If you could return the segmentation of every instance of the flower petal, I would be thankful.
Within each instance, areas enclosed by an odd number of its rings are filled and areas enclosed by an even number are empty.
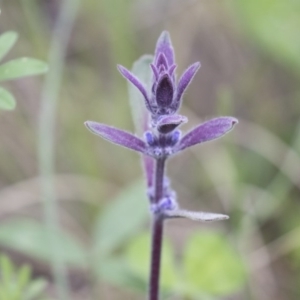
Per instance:
[[[180,151],[188,147],[218,138],[225,134],[232,129],[235,124],[238,123],[238,119],[231,117],[220,117],[208,121],[198,126],[185,135],[179,142],[177,148],[176,146],[175,152]]]
[[[146,145],[143,140],[140,139],[132,134],[122,130],[103,124],[91,121],[86,121],[85,124],[88,129],[95,134],[100,136],[105,139],[111,142],[122,146],[142,153],[146,154]]]
[[[167,31],[163,31],[160,36],[157,42],[155,52],[155,63],[160,53],[163,53],[165,56],[167,60],[169,66],[173,65],[174,63],[174,49],[173,49],[169,33]]]
[[[164,54],[165,53],[160,52],[162,53],[159,53],[155,64],[158,69],[161,66],[165,67],[163,68],[167,70],[168,68],[168,63],[166,58]]]
[[[117,66],[119,71],[123,76],[125,78],[128,80],[141,92],[145,99],[147,108],[150,108],[150,105],[146,89],[142,82],[132,73],[124,67],[120,65]]]
[[[176,92],[174,103],[175,110],[178,110],[182,96],[184,92],[190,83],[193,78],[200,67],[201,66],[200,62],[197,62],[188,67],[179,80]]]
[[[171,104],[173,100],[174,88],[173,83],[171,79],[168,74],[165,74],[159,79],[156,90],[156,102],[159,108],[160,107],[167,107]]]
[[[199,212],[183,210],[179,209],[180,210],[168,210],[164,211],[164,216],[166,219],[175,218],[182,218],[189,219],[193,221],[208,222],[224,220],[229,219],[229,216],[223,214],[219,214],[207,212]]]
[[[157,124],[156,122],[156,127],[159,132],[165,134],[169,133],[176,129],[177,127],[183,123],[185,123],[189,120],[184,116],[178,115],[165,115],[158,119]]]

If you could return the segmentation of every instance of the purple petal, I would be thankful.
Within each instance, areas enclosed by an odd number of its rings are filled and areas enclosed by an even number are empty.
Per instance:
[[[155,65],[151,63],[150,66],[152,70],[156,80],[157,80],[159,76],[158,71]]]
[[[172,103],[173,99],[174,90],[173,83],[171,79],[168,74],[164,74],[160,79],[157,85],[156,92],[156,102],[159,107],[167,107]]]
[[[238,123],[238,120],[232,117],[220,117],[208,121],[198,126],[185,135],[179,142],[175,152],[180,151],[186,148],[194,145],[212,140],[220,137],[232,129],[235,124]]]
[[[138,138],[132,134],[122,130],[103,124],[91,121],[86,121],[85,124],[88,129],[95,134],[100,136],[105,139],[111,142],[122,146],[142,153],[146,153],[146,146],[143,140],[142,140]]]
[[[123,76],[125,78],[131,82],[134,86],[138,88],[141,93],[142,93],[144,97],[146,102],[146,106],[149,108],[150,107],[149,100],[147,94],[146,88],[145,87],[139,79],[132,73],[124,67],[120,65],[117,66],[119,71]]]
[[[168,219],[173,218],[184,218],[189,219],[193,221],[208,222],[216,221],[225,220],[229,218],[229,216],[223,214],[219,214],[206,212],[200,212],[190,211],[178,209],[179,210],[168,210],[164,211],[164,217]]]
[[[200,62],[197,62],[188,67],[179,80],[176,92],[176,96],[174,101],[174,105],[176,110],[179,108],[180,104],[181,98],[184,92],[188,86],[195,75],[197,71],[200,67]]]
[[[171,132],[183,123],[185,123],[188,121],[186,117],[185,116],[177,115],[166,115],[158,119],[156,126],[158,131],[161,133],[166,134]]]
[[[169,66],[173,65],[174,63],[174,50],[172,46],[171,40],[168,32],[166,31],[164,31],[160,36],[157,42],[155,52],[155,57],[158,58],[159,54],[162,53],[165,55],[167,61]]]
[[[169,68],[168,72],[170,76],[173,76],[175,70],[177,66],[178,65],[173,64],[175,65],[173,65]]]
[[[164,68],[164,69],[168,69],[168,65],[167,60],[164,54],[165,53],[159,53],[155,63],[156,67],[159,68],[161,66],[165,67]]]

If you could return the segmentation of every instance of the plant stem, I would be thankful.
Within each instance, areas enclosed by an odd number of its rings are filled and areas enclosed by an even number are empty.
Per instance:
[[[161,254],[163,238],[163,220],[162,216],[158,213],[153,215],[152,226],[152,233],[151,256],[150,281],[149,282],[149,300],[159,300],[159,287]],[[165,167],[165,158],[161,158],[156,160],[156,166],[154,182],[155,185],[154,190],[154,204],[158,204],[161,199],[163,195],[163,183]]]
[[[54,144],[55,128],[56,108],[62,79],[65,57],[70,36],[77,12],[80,0],[64,0],[61,5],[60,12],[54,30],[49,53],[49,72],[46,77],[41,98],[41,107],[39,123],[38,150],[39,158],[39,164],[41,180],[41,197],[43,201],[44,215],[48,231],[49,245],[51,248],[52,255],[51,259],[52,263],[52,269],[59,300],[70,300],[68,282],[66,268],[61,254],[62,250],[58,240],[57,233],[60,229],[59,223],[57,199],[56,200],[54,181],[54,167],[55,157]]]

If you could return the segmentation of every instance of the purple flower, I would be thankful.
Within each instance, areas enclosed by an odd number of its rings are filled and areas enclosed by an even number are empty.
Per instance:
[[[146,106],[150,113],[153,120],[156,121],[161,116],[175,114],[179,109],[183,94],[186,89],[200,67],[199,61],[191,65],[183,74],[176,84],[175,70],[177,66],[174,61],[174,52],[168,32],[164,31],[161,35],[157,43],[153,62],[150,66],[153,72],[153,76],[151,92],[148,94],[146,88],[143,84],[137,77],[124,67],[119,65],[118,68],[121,74],[137,88],[138,88],[144,97]]]
[[[224,220],[230,218],[226,215],[204,212],[188,211],[179,207],[175,191],[171,187],[170,181],[165,174],[165,166],[168,158],[190,147],[219,138],[231,130],[238,121],[232,117],[220,117],[209,120],[197,126],[184,135],[179,129],[180,125],[188,121],[187,117],[178,114],[184,92],[191,82],[200,66],[198,61],[187,68],[177,82],[175,72],[177,66],[175,62],[175,57],[169,34],[163,31],[157,42],[154,57],[151,64],[149,60],[141,59],[137,63],[145,62],[142,66],[144,70],[146,60],[152,76],[151,82],[144,83],[142,79],[148,78],[145,72],[140,73],[141,80],[133,73],[122,66],[118,66],[120,73],[141,93],[146,109],[137,110],[142,117],[138,122],[143,136],[137,136],[133,134],[107,125],[89,121],[85,122],[86,127],[95,134],[111,142],[142,154],[145,174],[147,181],[147,194],[150,206],[150,211],[153,216],[152,223],[151,263],[149,285],[149,300],[159,300],[159,281],[161,250],[163,233],[163,221],[167,219],[182,218],[204,222]],[[133,69],[138,73],[137,69]]]
[[[183,217],[195,220],[207,221],[225,219],[225,215],[207,213],[199,212],[201,213],[190,212],[179,209],[176,199],[176,193],[171,189],[169,181],[163,174],[163,187],[159,195],[160,199],[156,199],[157,179],[155,183],[155,162],[164,161],[169,157],[176,154],[189,147],[216,139],[229,132],[238,121],[232,117],[220,117],[209,120],[197,126],[186,134],[184,134],[178,129],[181,124],[185,123],[189,120],[184,116],[177,114],[181,103],[184,92],[191,82],[200,66],[199,62],[192,64],[183,74],[177,82],[175,73],[176,67],[174,51],[168,32],[163,32],[157,42],[153,60],[149,67],[152,73],[152,78],[149,91],[144,83],[131,72],[124,67],[119,65],[118,68],[121,74],[132,84],[137,88],[143,97],[148,113],[147,119],[150,123],[146,126],[141,124],[142,128],[145,129],[143,136],[139,137],[130,133],[107,125],[89,121],[84,124],[94,133],[111,142],[143,154],[144,167],[147,179],[148,191],[148,197],[151,204],[151,211],[155,214],[160,214],[168,218]]]

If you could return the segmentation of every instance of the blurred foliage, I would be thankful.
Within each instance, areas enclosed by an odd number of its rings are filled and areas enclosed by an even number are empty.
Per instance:
[[[1,271],[0,282],[0,295],[1,299],[12,300],[45,300],[50,299],[45,296],[45,290],[47,283],[44,279],[32,279],[31,274],[31,270],[29,266],[25,265],[17,269],[8,257],[1,255],[0,258],[0,267]]]
[[[115,68],[117,62],[129,68],[134,60],[145,53],[152,53],[158,36],[162,30],[169,30],[175,47],[179,75],[183,68],[200,59],[202,67],[185,96],[182,112],[190,121],[184,131],[200,122],[209,115],[234,115],[241,121],[234,131],[224,139],[196,148],[171,160],[168,170],[181,205],[188,208],[228,213],[231,220],[209,227],[178,221],[167,222],[163,281],[164,299],[229,299],[298,300],[300,296],[299,198],[300,158],[299,86],[300,42],[298,31],[300,16],[300,0],[256,0],[205,1],[89,0],[82,1],[67,49],[56,120],[55,143],[55,187],[60,210],[59,220],[64,230],[56,233],[62,256],[68,267],[73,299],[143,299],[149,261],[148,237],[145,232],[149,218],[144,186],[141,180],[141,163],[135,154],[105,142],[88,133],[82,123],[87,120],[94,120],[139,133],[131,119],[130,108],[140,101],[133,89],[128,90],[132,100],[129,106],[126,84]],[[32,275],[20,275],[24,267],[16,268],[13,262],[0,262],[6,274],[5,292],[18,293],[18,288],[11,290],[11,285],[28,287],[39,278],[35,271],[44,265],[48,266],[42,273],[50,278],[47,294],[54,296],[56,289],[49,266],[51,251],[41,206],[36,148],[36,135],[43,78],[33,77],[10,82],[6,80],[45,71],[44,66],[31,60],[14,59],[14,57],[31,56],[43,60],[47,57],[61,1],[24,0],[20,1],[0,1],[1,15],[0,58],[8,58],[0,67],[0,109],[14,109],[14,95],[19,104],[13,112],[1,112],[0,125],[0,245],[18,253],[18,258],[26,261],[27,255],[36,262],[32,267]],[[140,62],[134,65],[137,73],[144,68]],[[84,279],[86,270],[92,280]],[[4,287],[1,275],[0,287]],[[79,271],[74,276],[74,267]]]
[[[0,65],[0,81],[4,81],[23,77],[33,75],[45,73],[47,70],[47,65],[43,62],[36,59],[24,57],[22,58],[12,60]],[[1,61],[14,45],[18,38],[17,33],[11,31],[3,33],[0,37],[0,59]],[[7,110],[11,110],[15,108],[15,100],[12,94],[0,86],[0,109]]]

